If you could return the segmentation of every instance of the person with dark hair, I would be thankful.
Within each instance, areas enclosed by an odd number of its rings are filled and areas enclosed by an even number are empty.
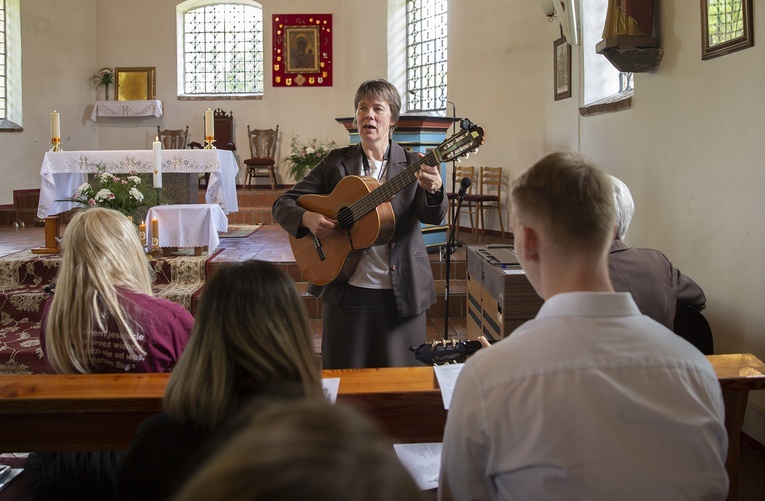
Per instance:
[[[611,176],[617,210],[616,226],[617,230],[609,251],[609,272],[614,289],[618,292],[630,292],[640,311],[673,330],[678,305],[689,305],[701,311],[706,307],[706,297],[700,286],[673,266],[672,262],[661,251],[647,248],[634,248],[627,245],[624,240],[634,212],[634,202],[629,188],[618,178]]]
[[[396,456],[392,445],[375,423],[356,409],[340,403],[334,406],[320,400],[278,403],[251,415],[246,408],[241,413],[251,417],[226,439],[174,497],[174,501],[206,501],[212,499],[224,499],[228,501],[285,501],[302,500],[323,501],[405,501],[425,500],[424,495]]]
[[[305,398],[322,399],[321,375],[313,344],[313,336],[305,308],[292,279],[276,265],[261,261],[248,261],[222,267],[205,285],[190,340],[167,385],[163,403],[164,411],[144,421],[136,433],[118,472],[116,498],[124,500],[166,500],[194,469],[205,443],[223,423],[246,403],[254,399],[264,405],[271,400]]]
[[[417,363],[408,350],[411,345],[418,346],[426,340],[426,311],[436,300],[433,277],[420,223],[440,224],[446,216],[448,201],[444,194],[441,176],[437,167],[423,165],[415,174],[418,180],[402,188],[391,200],[396,226],[389,241],[366,249],[349,278],[341,278],[321,287],[312,284],[308,291],[323,299],[322,363],[324,369],[399,366],[411,366]],[[308,194],[329,195],[345,176],[365,176],[380,185],[412,165],[422,156],[405,150],[391,138],[399,117],[401,102],[397,89],[384,79],[363,82],[356,92],[354,100],[355,114],[354,125],[359,131],[360,143],[332,151],[302,180],[275,201],[272,210],[274,219],[294,238],[310,238],[311,234],[319,241],[336,236],[348,238],[337,220],[299,206],[296,199]]]
[[[61,374],[170,372],[175,366],[189,338],[194,319],[180,304],[154,296],[149,264],[135,227],[125,215],[113,209],[93,207],[78,212],[67,226],[63,238],[63,254],[53,297],[44,306],[40,339],[43,352],[52,371]],[[25,465],[25,476],[28,490],[38,499],[110,499],[121,452],[55,452],[30,454]]]
[[[640,311],[629,293],[614,292],[608,272],[608,250],[615,232],[615,207],[611,179],[581,156],[573,153],[553,153],[542,158],[513,182],[510,195],[511,221],[516,256],[535,290],[545,301],[536,317],[515,330],[512,335],[476,353],[465,364],[456,383],[445,427],[439,497],[446,500],[537,499],[726,499],[729,481],[725,466],[728,447],[722,391],[715,372],[708,359],[692,345]]]

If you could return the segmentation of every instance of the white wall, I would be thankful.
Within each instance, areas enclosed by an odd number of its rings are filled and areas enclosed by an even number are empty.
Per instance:
[[[92,102],[87,80],[94,71],[97,41],[96,30],[90,28],[96,25],[95,10],[96,0],[23,0],[21,4],[22,69],[23,91],[23,133],[0,133],[0,175],[3,181],[0,185],[0,205],[12,203],[13,189],[39,189],[40,181],[39,171],[44,152],[50,149],[50,112],[55,110],[61,112],[62,145],[63,149],[96,149],[98,140],[86,114],[85,105]]]
[[[765,236],[762,229],[765,143],[760,137],[765,104],[758,96],[765,83],[763,44],[707,62],[700,59],[700,28],[697,2],[681,11],[676,2],[660,2],[664,59],[658,72],[637,75],[632,110],[581,119],[581,59],[578,47],[573,54],[573,98],[553,101],[553,41],[560,35],[556,24],[547,22],[537,2],[508,2],[504,0],[454,1],[449,4],[449,99],[457,105],[457,115],[469,118],[486,129],[486,144],[464,164],[504,166],[512,178],[546,153],[560,148],[579,149],[630,186],[638,209],[626,241],[633,245],[659,248],[706,290],[708,301],[706,315],[714,329],[717,353],[750,352],[765,360],[765,338],[760,327],[765,324]],[[49,137],[48,113],[55,108],[61,112],[65,150],[147,148],[157,126],[176,128],[189,124],[193,140],[201,136],[203,110],[213,106],[234,111],[239,157],[246,155],[246,124],[255,127],[282,126],[281,155],[286,155],[293,134],[345,142],[348,136],[334,118],[351,115],[353,92],[361,80],[386,76],[388,27],[387,4],[379,0],[263,0],[267,61],[271,50],[271,15],[275,13],[333,13],[334,86],[315,89],[271,88],[268,68],[264,99],[245,101],[177,101],[176,96],[175,0],[23,0],[22,7],[24,102],[24,133],[0,133],[0,173],[6,182],[0,184],[0,204],[11,203],[12,190],[39,187],[39,168]],[[88,119],[97,92],[88,86],[87,77],[103,66],[157,66],[157,95],[166,105],[162,119]],[[765,9],[756,9],[754,34],[765,33]],[[765,399],[754,392],[751,399],[758,409],[765,409]],[[765,437],[764,424],[749,432]],[[495,219],[490,219],[490,228],[499,229]]]
[[[748,49],[707,61],[701,60],[699,15],[695,4],[691,13],[677,2],[661,2],[662,40],[665,52],[661,68],[655,73],[636,75],[634,107],[628,111],[580,119],[581,150],[630,186],[636,203],[636,214],[626,241],[632,245],[660,248],[671,258],[677,267],[693,278],[704,288],[708,300],[705,315],[709,320],[715,337],[715,349],[717,353],[750,352],[765,360],[765,337],[761,328],[765,323],[765,244],[761,216],[765,211],[765,202],[761,193],[765,184],[765,143],[760,136],[765,105],[759,97],[765,80],[764,47],[760,44]],[[765,33],[765,12],[758,8],[754,13],[754,35]],[[750,399],[761,409],[765,409],[764,392],[752,392]]]

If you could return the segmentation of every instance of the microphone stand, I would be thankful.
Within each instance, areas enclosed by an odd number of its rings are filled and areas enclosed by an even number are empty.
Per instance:
[[[448,322],[449,318],[450,286],[450,278],[451,256],[457,246],[455,228],[456,224],[452,224],[450,228],[449,235],[445,247],[445,257],[446,261],[445,268],[445,301],[444,324],[444,333],[443,338],[445,341],[449,339],[448,332],[449,326]],[[459,214],[465,193],[465,191],[461,189],[458,193],[458,202],[456,206],[454,223]]]
[[[457,193],[456,186],[456,164],[457,162],[456,159],[452,161],[452,188],[451,193]],[[456,134],[456,125],[457,121],[456,112],[456,103],[447,100],[447,103],[452,105],[453,110],[452,119],[453,117],[452,130],[452,135]],[[455,222],[455,214],[451,214],[452,216],[452,224],[456,223]],[[449,210],[453,212],[450,203],[450,208]]]

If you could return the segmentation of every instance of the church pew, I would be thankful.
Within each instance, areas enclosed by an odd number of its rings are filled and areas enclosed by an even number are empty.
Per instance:
[[[0,375],[0,452],[102,450],[126,449],[134,430],[142,420],[161,409],[161,400],[169,374],[101,374],[95,375]],[[361,407],[399,443],[441,442],[446,416],[439,388],[432,367],[421,366],[408,368],[324,370],[324,378],[340,378],[338,401]],[[717,374],[724,395],[729,448],[727,466],[731,483],[730,499],[736,499],[741,430],[750,390],[765,389],[765,364],[752,354],[708,355]]]

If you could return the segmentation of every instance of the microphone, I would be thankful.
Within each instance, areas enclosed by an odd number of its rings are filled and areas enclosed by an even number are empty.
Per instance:
[[[458,196],[461,198],[465,195],[466,191],[471,185],[471,179],[468,177],[463,177],[460,182],[460,188],[458,192]]]
[[[476,125],[467,118],[463,118],[460,122],[460,125],[461,129],[465,130],[469,130]]]

